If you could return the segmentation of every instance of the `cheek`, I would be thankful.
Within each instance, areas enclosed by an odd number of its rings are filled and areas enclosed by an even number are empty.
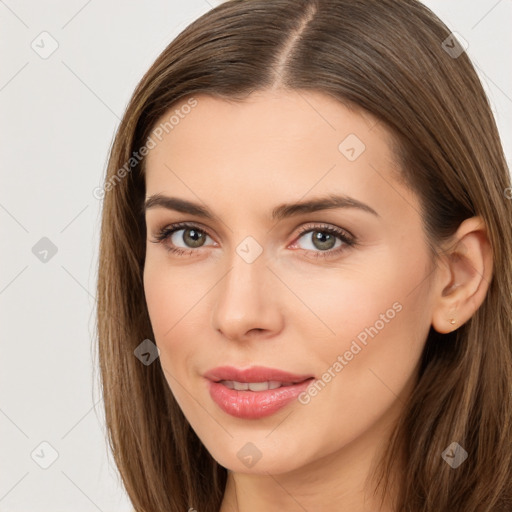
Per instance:
[[[293,293],[283,293],[280,304],[286,304],[287,322],[293,330],[295,325],[300,325],[302,332],[307,332],[306,343],[311,343],[311,348],[316,352],[319,347],[327,347],[328,352],[334,348],[342,349],[358,336],[364,341],[366,329],[375,325],[379,333],[387,328],[396,318],[406,316],[403,311],[411,309],[413,283],[420,279],[418,268],[389,254],[376,255],[371,262],[344,265],[337,268],[318,268],[308,271],[298,268],[279,268],[277,272]],[[313,345],[312,335],[319,344]]]
[[[145,297],[155,337],[161,342],[173,339],[177,330],[182,330],[194,317],[201,307],[201,302],[205,299],[209,289],[214,285],[213,276],[200,275],[189,267],[181,266],[171,263],[164,248],[154,249],[147,257],[143,276]]]
[[[415,381],[417,367],[428,331],[429,321],[423,321],[425,303],[428,298],[424,287],[420,286],[412,291],[414,282],[421,282],[419,269],[395,264],[384,269],[384,264],[380,268],[381,274],[370,272],[353,280],[338,279],[338,285],[327,288],[332,300],[327,302],[321,294],[310,294],[308,303],[313,310],[316,305],[324,305],[323,320],[337,333],[318,340],[316,344],[309,344],[310,360],[317,370],[317,385],[308,387],[307,394],[302,396],[300,413],[304,415],[304,422],[313,421],[317,425],[324,425],[324,441],[318,440],[318,446],[313,446],[317,454],[326,455],[335,448],[349,443],[373,425],[390,417],[387,413],[401,401],[400,396],[410,391]],[[298,435],[302,427],[288,424],[289,429],[295,429]]]
[[[429,299],[427,283],[423,280],[426,274],[420,259],[413,262],[395,258],[381,259],[379,266],[369,268],[365,275],[354,281],[343,280],[344,291],[337,295],[336,306],[338,314],[331,308],[330,322],[337,335],[333,345],[322,344],[322,358],[326,371],[338,361],[336,377],[325,398],[324,404],[339,403],[341,395],[349,405],[349,415],[355,411],[362,416],[377,415],[396,398],[414,376],[429,329],[428,306]]]
[[[195,343],[200,343],[197,336],[186,336],[186,332],[190,329],[194,316],[194,305],[205,292],[205,286],[199,286],[195,289],[189,273],[179,271],[179,268],[174,268],[156,258],[147,258],[144,270],[144,287],[147,306],[156,344],[160,350],[160,358],[163,368],[173,373],[183,365],[172,364],[178,360],[182,361],[188,352],[193,353]]]
[[[406,258],[396,252],[389,251],[374,257],[372,262],[366,262],[364,267],[323,270],[310,275],[306,280],[295,277],[294,291],[308,307],[296,304],[296,314],[289,313],[290,323],[298,325],[313,361],[317,362],[315,369],[345,376],[335,380],[347,390],[351,390],[365,400],[375,396],[374,384],[385,392],[386,386],[399,391],[414,370],[422,352],[430,324],[428,314],[427,261],[421,254],[416,258]],[[293,275],[289,273],[287,283],[291,282]],[[339,386],[333,385],[333,391]],[[329,374],[324,378],[329,381]]]
[[[195,418],[194,401],[190,399],[189,383],[192,377],[190,373],[194,365],[194,356],[200,353],[201,337],[193,329],[197,329],[198,321],[194,317],[195,310],[194,305],[198,302],[201,290],[204,297],[204,287],[196,291],[190,285],[190,275],[175,268],[170,268],[169,263],[152,257],[146,259],[146,264],[144,270],[144,287],[147,306],[156,344],[160,351],[159,361],[169,388],[180,407],[189,418]]]

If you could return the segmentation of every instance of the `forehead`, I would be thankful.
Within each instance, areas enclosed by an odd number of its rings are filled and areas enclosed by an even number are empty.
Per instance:
[[[200,144],[201,154],[216,148],[216,144],[231,143],[230,156],[234,156],[240,144],[244,144],[243,153],[247,154],[247,146],[255,146],[254,151],[262,149],[277,151],[280,147],[284,151],[290,148],[307,151],[312,145],[330,150],[327,155],[338,155],[342,149],[337,146],[348,136],[352,135],[351,140],[356,143],[355,151],[360,152],[364,145],[381,153],[386,152],[391,141],[390,135],[372,115],[362,110],[351,109],[339,101],[325,94],[311,91],[259,91],[252,94],[243,101],[225,100],[217,97],[201,94],[172,106],[157,122],[153,130],[164,152],[181,150],[194,142]],[[149,161],[161,155],[157,147],[148,157]],[[264,149],[255,145],[265,143]],[[347,152],[348,157],[354,157]]]
[[[255,92],[242,102],[229,101],[207,95],[194,95],[194,103],[183,101],[175,105],[156,123],[151,137],[156,144],[146,158],[146,195],[167,192],[193,199],[195,195],[220,198],[241,205],[257,202],[273,204],[285,199],[296,200],[305,196],[335,192],[351,195],[367,202],[382,202],[382,191],[386,181],[390,182],[397,170],[390,132],[370,114],[349,108],[332,97],[321,93],[308,91]]]

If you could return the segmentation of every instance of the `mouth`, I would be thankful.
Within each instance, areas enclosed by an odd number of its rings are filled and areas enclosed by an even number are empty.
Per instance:
[[[232,367],[220,367],[210,371],[205,374],[210,395],[213,401],[226,413],[237,418],[248,419],[257,419],[272,415],[295,400],[309,385],[315,378],[310,375],[300,375],[287,372],[281,370],[263,367],[253,367],[244,370]]]

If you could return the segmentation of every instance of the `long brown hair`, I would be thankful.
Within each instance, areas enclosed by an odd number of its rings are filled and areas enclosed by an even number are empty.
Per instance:
[[[103,211],[99,257],[97,323],[100,367],[109,443],[129,497],[138,512],[185,511],[192,507],[201,512],[218,512],[228,472],[215,461],[192,430],[169,389],[159,359],[146,367],[133,354],[143,339],[154,340],[143,289],[146,234],[142,208],[145,192],[143,147],[147,145],[156,121],[178,102],[202,93],[240,102],[253,91],[275,88],[320,91],[377,118],[393,135],[403,180],[419,195],[427,240],[434,247],[454,233],[462,220],[478,214],[484,219],[493,251],[493,275],[485,301],[468,322],[450,334],[442,335],[431,329],[425,345],[418,382],[398,424],[381,464],[383,486],[396,469],[399,487],[395,510],[415,512],[511,512],[512,500],[512,201],[508,199],[511,183],[496,124],[486,96],[471,61],[443,23],[430,10],[415,0],[227,0],[192,23],[168,45],[139,83],[127,107],[111,149],[103,191]],[[469,454],[468,460],[454,471],[440,455],[455,439]],[[404,452],[404,459],[393,456]]]

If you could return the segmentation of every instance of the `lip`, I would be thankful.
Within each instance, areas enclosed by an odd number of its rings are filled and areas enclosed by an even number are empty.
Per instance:
[[[263,382],[267,381],[292,382],[301,382],[309,378],[313,377],[313,375],[306,375],[294,374],[278,369],[260,366],[253,366],[246,369],[242,369],[230,366],[223,366],[212,369],[203,375],[211,381],[218,382],[222,380],[232,380],[240,382]]]
[[[212,369],[203,375],[208,381],[209,392],[212,399],[223,411],[237,418],[250,419],[256,419],[270,416],[296,399],[309,385],[314,378],[312,375],[304,375],[294,374],[277,369],[259,366],[243,369],[227,366]],[[275,381],[293,383],[293,384],[263,391],[242,391],[230,389],[219,382],[226,380],[232,380],[240,382],[256,382]]]

